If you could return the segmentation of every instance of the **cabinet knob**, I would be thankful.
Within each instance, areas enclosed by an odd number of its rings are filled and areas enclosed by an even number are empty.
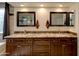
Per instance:
[[[18,45],[17,48],[18,46],[18,48],[22,46]]]
[[[63,43],[62,47],[68,46],[64,44]]]

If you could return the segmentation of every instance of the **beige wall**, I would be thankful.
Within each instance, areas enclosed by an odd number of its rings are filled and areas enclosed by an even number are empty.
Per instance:
[[[50,20],[50,11],[58,11],[59,10],[59,11],[72,11],[72,9],[71,8],[61,8],[60,10],[59,8],[14,8],[14,17],[11,17],[11,19],[13,23],[10,24],[15,26],[13,26],[13,31],[23,31],[23,30],[27,30],[27,31],[59,31],[59,30],[62,31],[63,30],[64,31],[64,30],[76,31],[75,25],[74,27],[50,27],[49,29],[46,28],[46,22],[47,20]],[[17,21],[17,11],[20,11],[21,12],[35,11],[36,12],[36,20],[38,20],[39,21],[39,25],[41,26],[37,30],[36,27],[17,27],[17,22],[16,21]],[[12,20],[12,18],[15,18]],[[13,9],[12,9],[13,10]],[[13,21],[14,20],[14,21]],[[12,27],[12,26],[11,27]]]
[[[14,31],[14,15],[10,15],[9,17],[10,23],[10,33],[11,35]],[[14,9],[11,5],[9,8],[10,8],[9,13],[15,14],[14,13]]]

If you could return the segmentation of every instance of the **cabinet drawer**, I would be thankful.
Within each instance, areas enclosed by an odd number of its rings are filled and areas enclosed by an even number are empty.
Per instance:
[[[48,52],[49,50],[49,46],[33,46],[33,51],[40,52],[38,51],[43,52]]]
[[[51,43],[47,40],[37,40],[32,43],[35,45],[49,45]]]
[[[76,39],[67,39],[69,38],[65,39],[61,38],[62,39],[58,38],[60,39],[53,39],[51,40],[51,44],[71,44],[76,43]]]
[[[6,41],[6,45],[10,45],[13,44],[13,39],[7,39]]]
[[[17,45],[31,45],[32,43],[32,41],[31,40],[21,39],[15,39],[17,40],[13,40],[13,44],[14,43]]]
[[[33,56],[49,56],[49,52],[33,52]]]
[[[63,43],[72,43],[72,39],[60,39],[60,42]]]
[[[60,39],[55,38],[57,39],[52,39],[50,40],[52,44],[53,43],[59,43],[60,41]]]

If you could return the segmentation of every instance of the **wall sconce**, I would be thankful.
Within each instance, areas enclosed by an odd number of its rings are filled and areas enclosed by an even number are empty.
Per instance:
[[[47,19],[46,23],[46,27],[49,28],[49,21]]]
[[[39,28],[39,24],[38,20],[37,20],[35,25],[37,29]]]

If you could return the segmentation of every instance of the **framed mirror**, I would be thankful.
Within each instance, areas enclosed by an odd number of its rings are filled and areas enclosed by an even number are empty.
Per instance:
[[[75,17],[74,12],[50,12],[50,26],[74,26],[75,21]]]
[[[35,16],[35,12],[17,12],[17,26],[35,26],[35,20],[36,20]]]

